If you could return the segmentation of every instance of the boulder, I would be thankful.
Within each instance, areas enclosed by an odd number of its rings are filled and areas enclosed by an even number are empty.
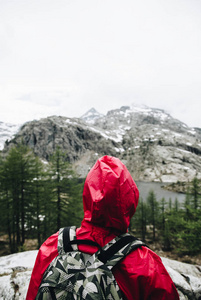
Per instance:
[[[9,299],[21,300],[25,299],[29,283],[32,270],[36,257],[38,250],[33,250],[1,257],[0,258],[0,299],[4,300]],[[161,257],[162,261],[171,277],[178,291],[181,300],[188,299],[192,300],[201,299],[201,266],[184,263],[173,260],[166,258]]]

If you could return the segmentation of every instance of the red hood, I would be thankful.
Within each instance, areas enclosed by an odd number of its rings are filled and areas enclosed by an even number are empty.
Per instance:
[[[135,212],[138,203],[139,193],[137,187],[125,165],[117,158],[108,156],[104,156],[98,160],[88,174],[85,183],[83,193],[84,216],[84,220],[98,226],[109,228],[113,228],[126,233],[131,218]]]

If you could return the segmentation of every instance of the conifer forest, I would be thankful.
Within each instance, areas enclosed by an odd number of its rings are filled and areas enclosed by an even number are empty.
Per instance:
[[[34,154],[30,148],[21,143],[11,148],[6,157],[0,157],[0,235],[5,235],[9,246],[9,253],[13,253],[26,250],[25,241],[29,239],[36,239],[38,248],[44,242],[46,238],[55,232],[61,227],[74,225],[79,226],[83,218],[82,195],[84,180],[79,178],[75,173],[67,160],[67,154],[61,151],[59,146],[52,155],[49,163],[45,163]],[[201,182],[195,177],[188,187],[184,203],[180,203],[176,200],[157,199],[153,189],[150,191],[146,199],[140,198],[136,213],[132,219],[129,230],[132,234],[150,244],[154,242],[158,243],[163,251],[172,251],[179,255],[188,255],[192,256],[200,253],[201,245]]]
[[[37,239],[39,247],[44,240],[63,226],[75,225],[79,226],[82,217],[82,200],[83,180],[77,179],[65,157],[65,154],[61,152],[59,148],[56,149],[48,164],[44,164],[27,146],[20,144],[10,150],[8,154],[0,163],[0,203],[1,207],[0,216],[0,230],[1,234],[8,234],[10,252],[12,253],[23,250],[25,239]]]

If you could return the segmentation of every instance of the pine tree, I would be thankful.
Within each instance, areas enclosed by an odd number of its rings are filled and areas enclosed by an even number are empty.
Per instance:
[[[190,217],[190,210],[189,212],[190,208],[190,197],[189,188],[188,190],[185,197],[185,201],[184,205],[186,213],[186,219],[187,221]]]
[[[156,227],[158,212],[158,203],[156,199],[156,196],[153,190],[150,190],[147,199],[147,204],[150,209],[147,211],[149,211],[149,215],[148,213],[150,224],[152,225],[153,241],[155,241],[156,237]]]
[[[177,213],[179,209],[179,203],[177,198],[175,198],[175,204],[174,202],[175,206],[174,204],[174,209]]]
[[[8,154],[4,161],[2,166],[1,177],[1,184],[2,188],[1,195],[1,202],[3,210],[5,214],[4,218],[7,225],[7,231],[9,235],[9,240],[10,248],[11,252],[16,252],[19,248],[23,247],[25,240],[25,236],[30,215],[29,213],[31,208],[33,205],[33,199],[32,195],[33,189],[33,180],[35,176],[35,156],[31,150],[27,146],[20,144],[11,149]]]
[[[44,171],[44,167],[42,163],[38,157],[36,157],[34,162],[33,165],[34,176],[31,183],[32,185],[32,189],[30,189],[30,198],[32,198],[32,202],[30,206],[29,207],[28,211],[30,215],[30,218],[32,218],[32,222],[30,224],[34,229],[34,233],[37,232],[38,248],[41,244],[43,231],[42,228],[42,222],[45,218],[45,214],[43,209],[44,201],[44,175],[45,177]]]
[[[160,202],[161,214],[161,218],[162,228],[162,232],[166,231],[165,230],[165,208],[166,202],[164,197],[163,197]]]
[[[141,218],[141,224],[142,240],[145,241],[146,239],[146,232],[147,218],[147,214],[146,209],[147,211],[146,203],[143,202],[143,199],[141,199],[140,212],[141,216],[140,220]]]
[[[200,195],[200,191],[199,180],[195,177],[192,182],[190,189],[190,191],[192,202],[191,201],[193,209],[197,210],[199,206]]]
[[[173,210],[172,209],[172,200],[173,199],[169,198],[169,211]]]
[[[143,199],[140,197],[138,206],[135,214],[131,221],[131,224],[129,228],[131,231],[134,230],[138,233],[137,234],[141,235],[142,240],[145,241],[146,239],[146,234],[147,216],[147,207],[146,203],[144,203]]]
[[[50,160],[49,175],[50,191],[52,207],[56,213],[54,217],[56,226],[55,225],[55,230],[57,230],[62,226],[66,226],[70,221],[75,222],[75,219],[80,215],[82,210],[81,207],[81,189],[80,185],[76,179],[75,173],[73,172],[72,167],[67,160],[67,154],[61,151],[58,146],[56,150],[52,155]]]

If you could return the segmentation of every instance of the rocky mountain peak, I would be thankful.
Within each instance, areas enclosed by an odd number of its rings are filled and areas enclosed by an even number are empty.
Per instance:
[[[196,176],[201,179],[201,128],[191,128],[173,117],[163,110],[141,106],[132,105],[109,111],[106,115],[102,115],[93,108],[80,118],[72,118],[53,116],[36,121],[32,121],[24,124],[14,138],[6,142],[3,152],[6,153],[13,144],[17,144],[23,139],[26,144],[33,149],[38,156],[47,160],[58,144],[67,154],[67,158],[74,166],[80,176],[85,177],[87,173],[97,158],[103,155],[113,155],[120,158],[127,166],[135,180],[142,181],[148,181],[171,182],[192,180]]]
[[[80,119],[81,119],[90,124],[94,124],[95,120],[100,118],[103,117],[103,114],[100,114],[95,108],[91,108],[91,109],[87,111],[84,115],[82,115]]]

